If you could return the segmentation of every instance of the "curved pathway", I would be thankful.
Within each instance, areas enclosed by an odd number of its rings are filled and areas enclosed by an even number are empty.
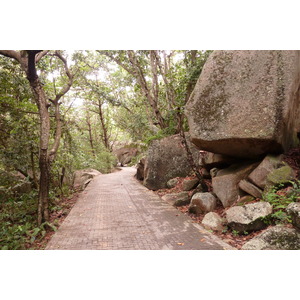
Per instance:
[[[118,250],[129,249],[133,250],[186,249],[204,249],[209,250],[234,249],[216,237],[166,202],[143,186],[133,177],[137,169],[128,167],[114,173],[97,176],[81,194],[77,202],[63,223],[47,245],[46,250],[55,249],[81,249]]]

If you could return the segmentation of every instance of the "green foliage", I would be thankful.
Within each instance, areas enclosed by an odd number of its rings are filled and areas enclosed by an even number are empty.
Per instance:
[[[235,236],[238,236],[239,235],[239,231],[235,230],[232,230],[232,234]]]
[[[163,138],[167,136],[168,136],[168,134],[162,130],[161,130],[157,132],[157,134],[150,136],[144,141],[146,145],[150,145],[150,143],[154,140],[158,140]]]
[[[51,230],[56,231],[56,228],[52,223],[46,222],[37,227],[37,191],[32,191],[31,193],[22,195],[21,197],[8,198],[0,202],[0,250],[20,250],[29,249],[32,247],[32,243],[36,240],[41,240],[45,235],[47,230]],[[51,209],[56,208],[53,205]]]
[[[277,224],[284,223],[290,223],[291,219],[290,218],[285,211],[286,207],[292,202],[299,201],[300,197],[300,180],[290,181],[290,188],[284,188],[283,184],[271,188],[270,190],[263,194],[263,200],[268,202],[272,205],[273,209],[273,214],[271,215],[271,219],[265,221],[269,223],[274,222]]]

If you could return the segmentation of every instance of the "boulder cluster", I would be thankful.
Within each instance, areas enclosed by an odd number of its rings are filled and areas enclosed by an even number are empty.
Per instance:
[[[186,114],[190,128],[188,139],[195,163],[202,172],[204,178],[211,178],[211,192],[203,191],[199,182],[186,182],[183,193],[164,195],[164,199],[176,206],[189,205],[189,212],[205,215],[202,221],[203,226],[212,230],[221,231],[227,226],[239,233],[261,230],[266,226],[265,219],[273,213],[272,204],[260,200],[274,186],[285,184],[297,178],[295,172],[283,159],[283,152],[299,145],[300,119],[300,56],[299,51],[273,51],[214,51],[206,63],[186,107]],[[180,136],[173,136],[152,142],[149,148],[143,174],[144,185],[153,190],[172,187],[177,184],[176,177],[185,177],[190,175],[192,170],[188,162],[185,150],[181,143]],[[272,227],[244,245],[242,249],[300,249],[300,203],[296,202],[290,204],[286,210],[293,220],[294,229],[280,226]],[[225,210],[226,216],[222,218],[214,210],[219,202]],[[189,193],[193,188],[197,192]]]

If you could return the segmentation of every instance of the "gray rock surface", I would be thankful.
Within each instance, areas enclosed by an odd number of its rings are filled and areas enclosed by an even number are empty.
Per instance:
[[[181,193],[177,193],[167,194],[163,196],[162,197],[163,200],[171,204],[172,205],[177,206],[181,206],[186,205],[190,203],[191,199],[188,192],[179,192]]]
[[[256,198],[262,198],[262,192],[264,192],[253,184],[246,180],[241,180],[238,185],[240,189],[241,189],[251,195]]]
[[[84,189],[91,180],[96,176],[101,175],[102,174],[98,171],[94,169],[84,169],[82,170],[78,170],[74,172],[73,181],[73,188],[76,189]]]
[[[238,185],[241,180],[247,177],[250,172],[257,166],[257,163],[246,163],[241,165],[239,164],[235,164],[226,169],[221,169],[223,170],[218,171],[217,176],[212,178],[212,185],[213,191],[217,196],[220,200],[225,208],[233,204],[238,198],[238,197],[243,195],[242,191],[239,189]]]
[[[266,181],[265,191],[266,189],[267,191],[270,187],[279,185],[280,184],[285,184],[290,182],[290,181],[295,179],[295,172],[290,166],[286,165],[287,166],[284,166],[274,170],[268,174]]]
[[[216,198],[213,194],[207,192],[205,193],[197,193],[193,195],[190,203],[189,210],[192,213],[199,214],[213,211],[216,207],[217,203],[217,199]]]
[[[213,178],[217,176],[218,172],[219,171],[221,170],[217,168],[213,168],[210,170],[210,174],[211,178]]]
[[[247,204],[243,206],[235,206],[231,208],[226,211],[226,217],[228,224],[228,226],[235,230],[239,232],[245,232],[243,231],[249,232],[263,229],[266,225],[262,218],[266,217],[272,213],[272,206],[267,202],[256,202],[258,203]]]
[[[137,165],[137,169],[136,178],[139,180],[143,180],[144,178],[144,172],[145,162],[146,158],[141,158]]]
[[[217,213],[213,212],[208,212],[204,217],[201,224],[207,229],[217,231],[223,231],[225,227],[224,226],[225,220],[218,215]]]
[[[268,153],[281,153],[285,150],[297,144],[297,138],[296,134],[299,123],[300,104],[297,94],[299,75],[299,52],[274,50],[266,51],[229,51],[215,51],[211,54],[206,63],[185,109],[188,120],[192,142],[202,150],[237,157],[253,157]]]
[[[260,234],[243,245],[242,250],[300,250],[300,233],[294,229],[278,225],[278,226],[268,228],[267,230]]]
[[[204,167],[208,170],[212,170],[211,169],[216,167],[219,168],[223,168],[227,166],[227,167],[231,164],[235,163],[238,160],[235,158],[224,155],[214,153],[205,151],[200,151],[200,160],[199,164]]]
[[[32,188],[32,186],[30,182],[24,181],[19,182],[17,185],[16,185],[12,187],[11,191],[16,195],[20,195],[31,192]]]
[[[196,179],[188,179],[184,180],[182,184],[183,184],[182,189],[183,187],[183,191],[189,191],[195,188],[196,188],[199,183],[199,179],[195,178]]]
[[[286,209],[287,213],[291,216],[292,220],[292,224],[299,230],[300,230],[300,202],[291,202]]]
[[[167,186],[169,188],[174,188],[177,184],[179,180],[177,178],[173,178],[169,180],[168,179]]]
[[[167,187],[167,182],[171,179],[177,177],[184,177],[188,176],[192,172],[192,168],[190,166],[188,162],[186,151],[182,145],[182,141],[180,135],[174,135],[158,140],[153,140],[150,145],[148,149],[147,159],[145,165],[145,173],[144,184],[147,188],[152,190],[156,190]],[[199,162],[199,150],[192,144],[188,142],[194,157],[195,162]]]
[[[121,166],[124,166],[131,162],[132,159],[138,154],[138,150],[136,147],[128,145],[129,146],[125,146],[114,151],[116,155]]]

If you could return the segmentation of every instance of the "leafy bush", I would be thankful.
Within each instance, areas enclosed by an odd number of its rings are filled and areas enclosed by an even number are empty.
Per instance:
[[[273,213],[270,221],[274,221],[276,224],[281,223],[290,223],[291,219],[290,218],[285,211],[286,207],[292,202],[300,201],[300,181],[298,180],[296,181],[291,181],[289,186],[285,188],[283,184],[276,187],[272,187],[269,191],[263,194],[263,200],[269,202],[273,207]]]
[[[46,229],[57,230],[54,226],[48,222],[44,223],[39,227],[37,227],[37,191],[33,190],[32,192],[16,198],[9,198],[0,202],[0,250],[22,250],[30,248],[36,239],[42,239],[46,233]]]

